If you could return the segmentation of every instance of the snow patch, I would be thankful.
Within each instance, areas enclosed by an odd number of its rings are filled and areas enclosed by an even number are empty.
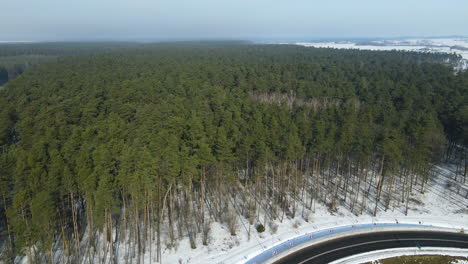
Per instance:
[[[418,186],[414,188],[411,197],[408,214],[405,215],[404,206],[396,199],[390,205],[388,210],[379,209],[377,217],[373,217],[365,210],[362,215],[357,216],[343,205],[339,205],[336,212],[330,212],[326,205],[317,202],[314,212],[304,209],[304,217],[301,218],[303,205],[299,204],[295,219],[285,217],[283,221],[268,221],[265,232],[259,234],[255,229],[255,223],[251,226],[244,217],[238,217],[238,228],[236,236],[231,236],[227,224],[215,222],[211,223],[211,230],[208,245],[204,246],[202,242],[202,235],[198,234],[196,240],[197,248],[193,249],[190,246],[189,238],[185,237],[172,246],[168,235],[162,235],[162,259],[159,263],[193,264],[200,263],[226,264],[235,263],[245,263],[250,259],[263,252],[281,243],[306,234],[339,227],[372,223],[401,223],[421,225],[429,225],[461,231],[461,229],[468,230],[468,215],[467,211],[468,197],[468,184],[454,179],[455,165],[444,164],[435,168],[423,194]],[[148,251],[142,255],[140,263],[156,263],[156,241],[154,241]],[[119,263],[126,263],[125,252],[130,252],[131,245],[120,241],[116,252]],[[60,263],[62,252],[56,252],[56,258]],[[264,219],[264,214],[261,210],[259,219]],[[88,239],[86,232],[82,243]],[[250,239],[248,235],[249,227],[251,231]],[[22,258],[23,263],[27,262],[26,258]],[[136,259],[127,259],[131,261],[136,261]]]
[[[454,53],[459,55],[464,59],[455,68],[464,70],[468,68],[468,38],[430,38],[428,39],[413,39],[391,40],[382,40],[361,42],[353,41],[318,42],[307,42],[281,43],[282,44],[291,44],[309,47],[326,48],[349,49],[372,50],[382,50],[387,51],[391,50],[412,51],[434,53],[441,53],[452,54]]]

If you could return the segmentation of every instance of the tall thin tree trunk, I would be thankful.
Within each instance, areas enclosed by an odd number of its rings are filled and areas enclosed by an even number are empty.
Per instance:
[[[72,218],[74,234],[75,246],[75,250],[77,251],[78,261],[79,263],[81,254],[80,249],[80,238],[77,220],[77,205],[73,192],[70,192],[70,200],[72,212]]]
[[[382,157],[380,169],[380,176],[376,189],[375,206],[373,215],[376,216],[378,205],[379,202],[384,180],[384,162],[385,158],[383,155]]]

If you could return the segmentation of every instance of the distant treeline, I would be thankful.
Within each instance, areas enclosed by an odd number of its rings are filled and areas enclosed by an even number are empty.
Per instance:
[[[59,56],[67,56],[91,53],[99,53],[113,51],[137,46],[142,44],[134,43],[120,42],[107,42],[97,43],[91,42],[87,43],[63,42],[46,42],[42,43],[0,43],[0,86],[13,79],[31,66],[55,60]]]
[[[156,43],[158,44],[150,43],[124,42],[41,42],[37,43],[0,43],[0,86],[13,79],[30,67],[36,65],[56,60],[60,56],[71,56],[83,54],[100,53],[110,52],[118,50],[124,50],[130,48],[141,48],[150,47],[154,45],[161,46],[184,46],[188,45],[195,46],[205,46],[209,43],[203,42],[190,42],[180,43],[176,42]],[[224,45],[222,46],[245,43],[241,41],[232,41],[228,42],[224,41],[213,41],[208,44],[212,47],[219,45]]]
[[[38,43],[8,43],[0,44],[0,57],[33,55],[36,56],[57,56],[76,55],[86,53],[90,53],[105,52],[120,49],[134,47],[142,44],[127,42],[40,42]]]

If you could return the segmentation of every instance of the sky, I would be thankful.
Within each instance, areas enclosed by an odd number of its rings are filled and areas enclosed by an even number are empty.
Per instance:
[[[371,38],[380,37],[387,38],[409,36],[429,37],[434,36],[468,36],[468,0],[300,0],[107,0],[5,0],[0,6],[0,41],[37,41],[114,40],[147,40],[233,39],[254,40],[295,40],[300,41],[337,38]]]

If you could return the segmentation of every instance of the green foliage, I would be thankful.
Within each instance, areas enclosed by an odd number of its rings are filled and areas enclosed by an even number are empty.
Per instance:
[[[321,49],[282,45],[253,45],[220,42],[216,43],[149,44],[136,46],[124,44],[106,48],[106,44],[94,44],[100,47],[76,49],[70,43],[50,50],[48,46],[0,47],[0,57],[21,54],[54,56],[98,53],[67,57],[31,68],[0,90],[0,195],[6,200],[6,214],[14,234],[17,251],[33,245],[43,252],[48,251],[62,226],[71,226],[72,205],[86,211],[86,222],[100,231],[105,227],[108,215],[117,214],[122,206],[132,205],[136,214],[153,203],[155,209],[161,205],[165,190],[172,184],[189,188],[200,185],[201,181],[216,182],[242,170],[250,182],[270,164],[299,164],[302,159],[313,157],[348,157],[362,161],[384,156],[386,172],[405,166],[422,167],[439,159],[446,140],[467,144],[467,73],[453,74],[453,70],[443,64],[447,55],[404,52],[381,52]],[[264,227],[259,224],[257,231],[263,233]],[[4,72],[0,66],[0,82]],[[72,195],[77,205],[70,202]]]
[[[8,72],[6,68],[0,66],[0,86],[6,83],[9,79]]]
[[[264,225],[260,224],[259,223],[256,227],[257,232],[260,233],[261,233],[265,231],[265,229]]]

